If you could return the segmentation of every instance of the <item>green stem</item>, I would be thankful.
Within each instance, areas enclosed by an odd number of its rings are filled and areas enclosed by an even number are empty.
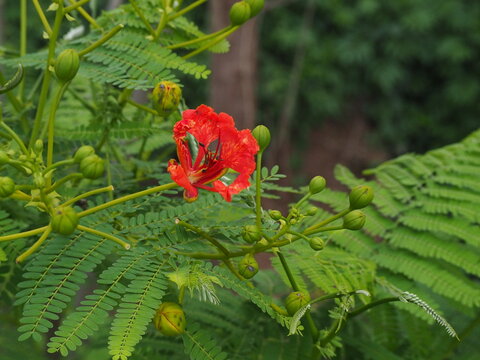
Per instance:
[[[23,142],[15,132],[6,124],[3,121],[1,113],[2,109],[0,105],[0,124],[12,139],[18,144],[20,148],[23,153],[24,154],[28,156],[28,151],[24,143]]]
[[[73,179],[79,178],[83,178],[83,174],[79,173],[72,173],[70,174],[59,180],[58,180],[52,185],[45,190],[46,195],[47,194],[53,191],[65,183]]]
[[[51,76],[50,68],[53,64],[55,53],[56,43],[59,33],[63,17],[63,0],[58,0],[58,6],[55,17],[54,26],[49,39],[48,53],[45,71],[36,114],[29,144],[29,148],[32,148],[38,137],[41,125],[44,110],[50,86]]]
[[[11,103],[15,110],[16,111],[20,113],[22,110],[23,106],[22,104],[12,91],[8,91],[6,94],[7,97],[10,103]],[[6,81],[6,80],[2,73],[0,71],[0,85],[4,84]]]
[[[172,15],[168,17],[168,21],[171,21],[180,16],[181,16],[197,7],[202,4],[206,2],[208,0],[198,0],[193,3],[179,11]]]
[[[178,298],[178,302],[181,306],[183,303],[185,292],[185,287],[186,289],[185,285],[182,285],[180,288]]]
[[[62,205],[64,206],[68,206],[75,203],[80,200],[91,196],[99,194],[105,192],[110,192],[114,190],[114,187],[111,185],[109,186],[93,190],[90,191],[79,195],[67,201]]]
[[[75,163],[74,159],[65,159],[67,160],[62,160],[55,163],[47,167],[43,172],[43,174],[45,174],[54,169],[61,166],[66,166],[75,164]]]
[[[216,32],[194,39],[190,40],[180,43],[171,45],[166,47],[167,48],[172,50],[175,49],[188,46],[195,44],[199,42],[205,41],[215,37],[229,30],[232,26],[230,25]]]
[[[203,237],[222,252],[228,258],[230,255],[230,253],[226,248],[210,235],[205,232],[199,228],[193,225],[187,223],[179,219],[176,219],[175,223],[198,234]]]
[[[167,9],[163,7],[161,16],[157,27],[154,32],[154,35],[153,40],[156,41],[162,32],[166,25],[167,25],[168,21]]]
[[[261,191],[261,175],[262,159],[263,151],[259,151],[257,154],[256,170],[255,179],[255,188],[256,192],[255,199],[256,223],[256,225],[259,231],[261,231],[262,225],[262,214]]]
[[[77,54],[81,57],[94,50],[103,44],[114,36],[125,27],[124,26],[123,24],[120,24],[116,26],[101,38]]]
[[[125,250],[129,250],[131,247],[131,245],[120,239],[110,234],[96,230],[86,226],[78,225],[77,228],[78,230],[88,232],[92,234],[96,235],[102,238],[107,238],[105,239],[111,240],[121,245]]]
[[[157,116],[160,116],[158,112],[157,111],[146,106],[138,103],[130,99],[125,100],[130,104],[140,109]]]
[[[184,59],[188,59],[206,50],[215,45],[231,34],[239,28],[239,26],[233,26],[232,28],[224,33],[220,36],[209,42],[203,46],[181,57]]]
[[[343,210],[337,214],[325,220],[310,227],[303,231],[303,234],[308,235],[317,232],[316,230],[342,217],[351,211],[349,208]]]
[[[33,3],[39,17],[43,25],[45,32],[51,37],[52,34],[52,30],[40,5],[38,0],[33,0]]]
[[[27,48],[27,0],[21,0],[20,3],[20,57],[26,56]],[[24,99],[25,79],[25,73],[22,81],[19,85],[19,90],[18,95],[21,101]],[[22,118],[26,121],[25,117]]]
[[[60,101],[64,93],[70,82],[65,82],[59,87],[55,96],[52,102],[51,101],[51,106],[50,113],[48,121],[48,133],[47,156],[47,161],[46,165],[48,169],[53,163],[54,136],[55,118],[56,112],[60,103]],[[47,186],[51,186],[51,175],[47,177]]]
[[[94,28],[101,29],[101,28],[98,24],[82,7],[79,7],[76,9]],[[76,5],[77,3],[73,0],[72,0],[67,1],[73,5]]]
[[[89,209],[86,210],[79,213],[79,217],[83,217],[97,212],[118,204],[144,196],[163,191],[167,190],[172,189],[178,186],[176,183],[171,183],[167,184],[158,186],[138,192],[124,196]]]
[[[23,261],[40,247],[43,242],[47,239],[50,234],[52,230],[50,226],[46,226],[45,228],[47,228],[45,230],[38,240],[26,251],[20,255],[16,258],[16,262],[19,263],[23,262]]]
[[[148,20],[145,17],[145,16],[142,11],[138,6],[135,1],[136,0],[129,0],[130,3],[142,22],[143,22],[150,34],[155,38],[156,34],[154,29],[152,27]]]
[[[81,0],[77,3],[75,3],[69,6],[64,8],[64,12],[65,14],[70,12],[85,4],[89,2],[91,0]]]
[[[10,235],[2,236],[0,236],[0,242],[14,240],[18,239],[32,236],[40,233],[46,230],[48,226],[43,226],[45,227],[38,228],[36,229]]]

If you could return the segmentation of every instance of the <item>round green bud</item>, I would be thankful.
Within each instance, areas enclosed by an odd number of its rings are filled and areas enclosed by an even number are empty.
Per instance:
[[[183,334],[185,331],[186,324],[186,320],[184,312],[180,305],[172,302],[165,302],[160,305],[156,312],[154,319],[153,319],[156,329],[160,331],[163,335],[168,336],[175,336]]]
[[[231,24],[235,26],[239,26],[243,24],[248,20],[250,19],[251,13],[250,5],[245,1],[239,1],[232,5],[229,14]]]
[[[9,163],[10,159],[10,158],[6,152],[4,151],[0,151],[0,165],[3,165]]]
[[[50,225],[52,229],[52,231],[64,235],[68,235],[74,232],[77,227],[79,222],[79,218],[76,212],[73,208],[68,206],[64,207],[60,206],[55,208],[52,216],[51,217]]]
[[[41,139],[37,139],[34,145],[34,152],[37,154],[41,154],[43,150],[44,145],[42,140]]]
[[[0,197],[3,198],[9,197],[15,190],[15,184],[13,180],[9,177],[0,177]]]
[[[173,112],[173,111],[177,109],[182,97],[182,91],[178,84],[171,81],[162,81],[157,84],[152,91],[152,95],[153,105],[157,112],[162,116],[166,116]]]
[[[314,206],[309,207],[306,211],[305,214],[305,215],[309,216],[313,216],[317,214],[318,210],[318,208]]]
[[[247,279],[249,279],[253,277],[258,271],[259,267],[257,262],[254,257],[253,254],[246,254],[240,261],[238,265],[238,271],[240,275]]]
[[[269,216],[274,220],[279,220],[283,218],[283,217],[282,213],[278,210],[269,210]]]
[[[358,210],[354,210],[346,214],[343,218],[343,226],[345,229],[352,230],[357,230],[362,229],[364,225],[366,220],[366,216],[365,215],[362,211]]]
[[[80,63],[80,59],[77,51],[72,49],[66,49],[60,53],[55,62],[55,66],[54,67],[56,75],[59,81],[64,83],[70,81],[74,78],[78,71]]]
[[[312,178],[309,184],[309,192],[312,194],[316,194],[320,192],[325,189],[326,185],[326,181],[324,177],[320,176],[316,176]]]
[[[248,243],[254,243],[258,242],[261,238],[261,233],[257,226],[255,225],[247,225],[243,228],[242,232],[242,236],[244,240]]]
[[[104,160],[97,155],[90,155],[81,160],[80,165],[80,171],[86,179],[96,179],[103,175],[104,169]]]
[[[309,244],[312,249],[316,251],[319,251],[324,249],[325,245],[324,240],[319,237],[315,237],[310,239]]]
[[[305,305],[310,302],[311,299],[308,293],[299,291],[295,292],[293,292],[288,295],[286,299],[285,304],[287,311],[287,313],[291,316],[293,316],[299,309]]]
[[[264,238],[261,238],[257,243],[257,245],[264,247],[267,247],[269,244],[268,240]]]
[[[252,134],[257,141],[258,145],[259,145],[260,151],[263,151],[269,146],[271,138],[270,132],[269,130],[266,126],[262,125],[258,125],[252,130]]]
[[[83,145],[76,151],[74,155],[74,159],[75,163],[79,163],[85,158],[91,155],[95,154],[95,150],[92,146],[88,145]]]
[[[349,196],[350,205],[350,209],[360,209],[365,207],[371,203],[374,197],[373,191],[371,187],[363,185],[360,185],[353,188],[350,193]]]
[[[264,0],[246,0],[246,1],[250,6],[251,10],[250,17],[253,17],[257,15],[264,7]]]

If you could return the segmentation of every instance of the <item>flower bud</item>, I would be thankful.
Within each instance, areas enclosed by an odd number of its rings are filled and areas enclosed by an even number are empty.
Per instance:
[[[37,139],[34,145],[34,149],[33,147],[34,152],[38,155],[42,153],[44,145],[42,140],[41,139]]]
[[[324,177],[320,176],[316,176],[312,178],[309,184],[309,192],[312,194],[316,194],[322,191],[326,186],[326,181]]]
[[[274,220],[279,220],[283,217],[282,213],[278,210],[269,210],[269,212],[268,212],[270,217]]]
[[[250,16],[251,18],[255,16],[263,9],[264,5],[264,0],[246,0],[246,1],[250,6],[251,11]]]
[[[319,237],[315,237],[310,239],[309,244],[312,249],[316,251],[319,251],[324,249],[325,245],[324,240]]]
[[[79,68],[80,62],[79,56],[77,51],[72,49],[66,49],[60,53],[55,62],[55,73],[59,81],[64,83],[70,81],[74,78],[77,73]]]
[[[360,185],[353,188],[350,193],[349,196],[350,205],[350,209],[360,209],[365,207],[372,202],[374,196],[372,188],[364,185]]]
[[[287,311],[290,316],[293,316],[300,308],[308,303],[311,299],[308,293],[299,291],[295,292],[293,292],[288,295],[286,299],[285,304]]]
[[[100,156],[93,154],[95,155],[90,155],[81,160],[80,165],[80,171],[86,179],[96,179],[103,175],[104,169],[104,160],[99,157]]]
[[[33,184],[34,184],[36,188],[41,189],[45,187],[45,179],[41,173],[34,173],[33,176]]]
[[[13,180],[9,177],[0,177],[0,198],[5,198],[11,195],[15,190],[15,184]]]
[[[161,304],[157,310],[153,321],[156,328],[158,330],[165,336],[174,336],[179,335],[185,332],[186,322],[184,311],[180,305],[172,302],[166,302]]]
[[[76,151],[74,155],[74,159],[75,163],[79,163],[85,158],[91,155],[95,154],[95,150],[92,146],[88,145],[83,145]]]
[[[61,234],[68,235],[74,232],[77,227],[79,222],[79,218],[76,212],[73,208],[68,206],[64,207],[60,206],[55,208],[52,216],[50,224],[52,231]]]
[[[305,215],[309,216],[313,216],[317,214],[318,210],[318,208],[314,206],[309,207],[306,211],[305,214]]]
[[[255,243],[261,239],[261,233],[256,225],[247,225],[243,228],[242,235],[243,239],[248,243]]]
[[[239,26],[246,22],[246,21],[250,19],[251,13],[250,5],[245,1],[240,1],[233,4],[233,5],[230,10],[229,15],[231,24],[235,26]]]
[[[5,151],[0,151],[0,165],[3,165],[9,163],[10,159],[8,155]]]
[[[153,106],[161,116],[166,116],[178,108],[178,106],[182,97],[182,93],[181,89],[178,84],[171,81],[162,81],[157,84],[153,90],[152,93]]]
[[[238,271],[240,275],[247,279],[251,278],[257,273],[259,268],[258,264],[253,255],[249,253],[245,255],[243,259],[239,261],[238,267]]]
[[[270,143],[271,137],[269,129],[266,126],[262,125],[258,125],[252,130],[252,134],[255,138],[256,139],[260,149],[260,152],[264,151],[268,146]]]
[[[366,220],[366,216],[365,215],[362,211],[358,210],[354,210],[346,214],[343,218],[343,226],[345,229],[352,230],[357,230],[362,229],[364,225]]]

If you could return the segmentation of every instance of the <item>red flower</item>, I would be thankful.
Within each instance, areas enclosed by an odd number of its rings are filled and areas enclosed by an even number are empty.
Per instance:
[[[169,161],[168,170],[173,181],[185,189],[184,198],[189,202],[197,200],[198,194],[198,188],[218,192],[226,201],[231,201],[232,195],[238,193],[250,185],[249,178],[255,169],[255,161],[254,156],[259,150],[258,144],[249,130],[237,130],[232,117],[225,113],[216,114],[213,109],[205,105],[201,105],[195,110],[191,109],[183,112],[182,120],[175,124],[173,137],[177,145],[177,152],[180,163],[173,159]],[[219,180],[229,169],[238,172],[236,179],[228,185]],[[193,140],[192,135],[198,144],[198,153],[194,160],[190,148],[195,145],[188,142]],[[212,183],[212,187],[205,185]]]

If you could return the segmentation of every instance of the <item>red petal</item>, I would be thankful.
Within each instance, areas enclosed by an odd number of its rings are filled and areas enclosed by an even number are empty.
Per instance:
[[[179,165],[175,160],[170,160],[167,169],[170,174],[173,181],[185,189],[184,193],[184,197],[187,201],[189,199],[193,202],[198,196],[198,190],[191,184],[185,171],[183,167]]]

